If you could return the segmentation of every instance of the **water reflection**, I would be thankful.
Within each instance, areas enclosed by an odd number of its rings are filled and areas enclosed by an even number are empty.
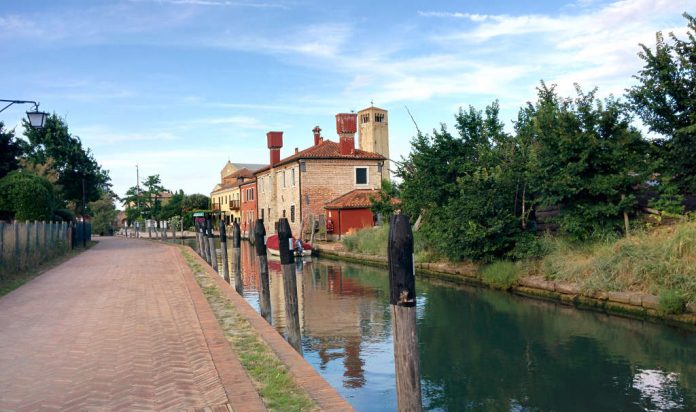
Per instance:
[[[520,298],[496,291],[419,281],[417,315],[424,407],[430,410],[562,410],[566,411],[607,410],[696,410],[696,334],[650,323],[583,311],[551,303]],[[396,410],[394,368],[386,270],[317,259],[298,266],[298,292],[304,356],[358,411]],[[269,259],[270,285],[274,327],[281,333],[285,332],[282,275],[279,261]],[[246,299],[258,309],[258,273],[254,256],[243,243],[242,263]]]

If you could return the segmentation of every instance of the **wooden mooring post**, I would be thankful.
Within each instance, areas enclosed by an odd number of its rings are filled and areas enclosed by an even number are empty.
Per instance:
[[[253,234],[259,270],[260,288],[259,304],[261,316],[270,323],[272,322],[269,277],[268,269],[267,250],[265,242],[265,236],[266,234],[263,220],[258,219],[254,226],[254,234]]]
[[[198,245],[198,250],[199,256],[200,256],[205,259],[205,249],[204,244],[202,239],[203,235],[203,230],[201,222],[197,222],[195,223],[196,233],[196,237]]]
[[[222,263],[221,261],[223,279],[229,284],[230,282],[229,268],[228,263],[227,242],[226,229],[225,224],[223,220],[221,220],[220,225],[220,233],[221,257]]]
[[[299,321],[299,309],[297,291],[296,269],[294,257],[294,249],[290,245],[292,234],[287,218],[281,218],[278,222],[278,229],[279,249],[283,278],[285,301],[286,326],[288,337],[288,342],[302,355],[301,335]]]
[[[388,239],[388,260],[390,295],[390,306],[392,317],[393,338],[397,392],[397,403],[399,411],[422,411],[419,358],[416,328],[416,302],[413,247],[413,236],[408,216],[399,214],[391,216]]]
[[[201,221],[202,229],[202,239],[204,255],[204,258],[210,266],[211,263],[210,258],[209,245],[208,236],[209,238],[207,227],[207,221],[203,221],[202,223]]]
[[[235,289],[239,295],[243,295],[243,284],[241,270],[241,229],[237,221],[235,221],[232,226],[233,234],[232,250],[233,256],[233,270],[235,282]]]
[[[213,269],[217,272],[219,272],[218,267],[217,257],[215,245],[214,236],[212,229],[213,228],[211,220],[207,220],[206,226],[208,234],[209,252],[210,263]]]

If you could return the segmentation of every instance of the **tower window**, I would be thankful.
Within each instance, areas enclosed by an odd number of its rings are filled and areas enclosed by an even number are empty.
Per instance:
[[[375,113],[375,122],[380,123],[382,123],[384,120],[384,114],[382,113]]]
[[[370,119],[370,118],[369,114],[362,114],[361,117],[361,123],[369,123]]]

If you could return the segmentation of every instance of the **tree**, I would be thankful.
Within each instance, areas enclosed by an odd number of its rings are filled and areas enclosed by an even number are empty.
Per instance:
[[[92,213],[92,233],[103,235],[112,233],[113,229],[113,225],[118,213],[115,207],[114,198],[109,194],[104,194],[102,198],[94,202],[90,202],[89,207]]]
[[[52,158],[52,167],[57,174],[61,200],[73,204],[76,211],[83,202],[83,188],[86,202],[97,200],[110,189],[110,179],[107,171],[102,170],[89,149],[84,149],[79,138],[71,135],[64,120],[54,114],[47,117],[43,128],[39,129],[32,128],[25,120],[25,136],[29,142],[29,149],[27,153],[27,158],[30,162],[38,164],[45,164]]]
[[[378,195],[370,198],[371,205],[370,209],[373,214],[382,216],[385,221],[387,221],[389,216],[393,214],[395,210],[395,201],[398,197],[399,194],[397,185],[388,180],[383,179],[381,183],[381,187],[378,193]]]
[[[159,213],[160,211],[160,203],[159,196],[165,189],[161,184],[161,180],[159,174],[155,174],[147,177],[142,183],[145,189],[143,194],[146,200],[144,208],[145,214],[151,218],[160,219]]]
[[[209,197],[202,194],[194,194],[190,195],[187,195],[183,201],[182,205],[184,211],[204,210],[208,210],[210,203]]]
[[[49,220],[53,219],[53,211],[55,207],[55,201],[53,195],[53,188],[50,182],[44,177],[37,176],[33,174],[19,170],[11,172],[0,180],[0,218],[13,218],[20,221],[29,220]]]
[[[530,109],[523,126],[531,132],[538,143],[538,172],[535,185],[540,202],[545,205],[560,207],[559,227],[567,234],[577,239],[585,239],[622,230],[622,213],[633,213],[636,204],[635,197],[636,189],[646,180],[652,165],[648,156],[648,145],[638,130],[631,126],[631,118],[625,106],[612,97],[600,102],[595,96],[596,89],[586,94],[576,85],[577,97],[573,99],[562,99],[555,93],[555,86],[548,87],[543,82],[538,89],[538,101]]]
[[[655,143],[662,150],[665,161],[662,168],[663,173],[670,174],[683,193],[696,192],[696,109],[696,19],[685,12],[684,16],[688,23],[687,40],[683,40],[670,33],[667,41],[661,32],[656,33],[656,43],[654,51],[641,43],[639,56],[645,63],[644,67],[635,77],[639,83],[628,90],[628,99],[632,108],[649,128],[653,132],[661,134],[667,139],[658,139]]]
[[[2,122],[0,122],[0,179],[4,177],[10,172],[19,168],[19,158],[24,153],[25,149],[22,141],[18,140],[15,136],[13,130],[7,130]]]

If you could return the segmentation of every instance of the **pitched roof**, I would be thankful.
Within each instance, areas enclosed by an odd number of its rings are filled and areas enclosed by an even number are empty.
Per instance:
[[[353,154],[344,155],[340,153],[339,147],[339,143],[329,140],[325,140],[316,145],[314,145],[290,156],[280,160],[275,166],[279,166],[302,159],[346,159],[369,160],[387,160],[384,156],[376,153],[355,149]],[[255,175],[270,169],[270,164],[264,167],[255,171]]]
[[[381,193],[379,190],[371,189],[355,189],[325,204],[325,209],[354,209],[369,208],[371,207],[371,203],[370,199],[373,198],[377,200],[381,198]],[[392,204],[398,204],[400,203],[399,199],[392,199]]]

